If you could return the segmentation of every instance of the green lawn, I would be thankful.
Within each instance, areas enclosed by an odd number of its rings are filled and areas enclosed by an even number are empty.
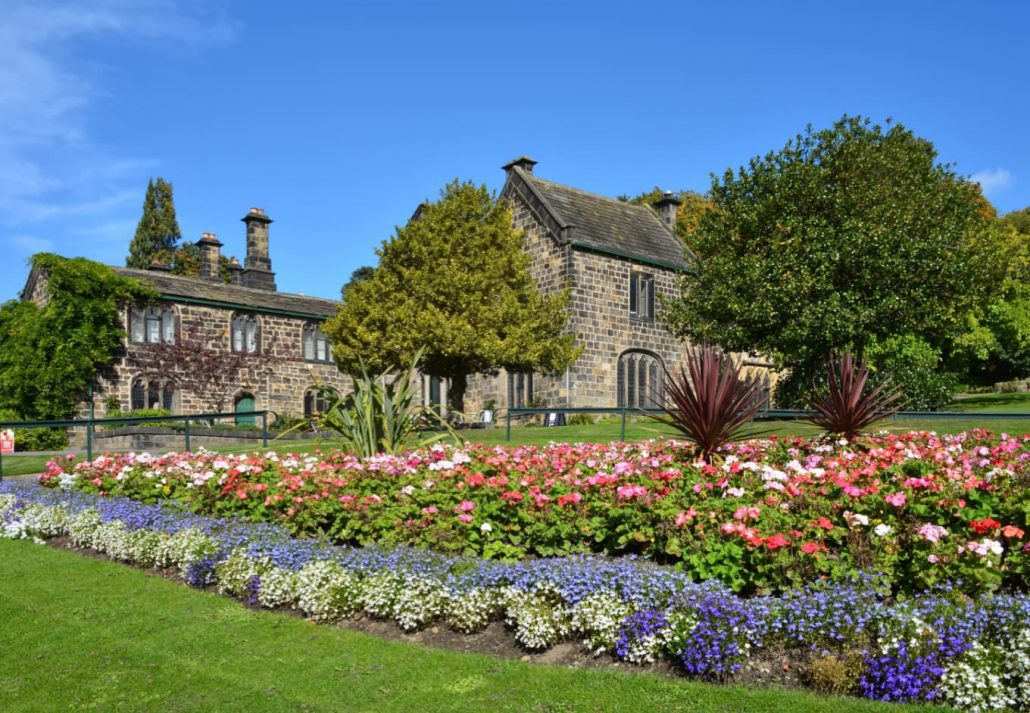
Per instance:
[[[870,711],[943,710],[888,705],[853,699],[821,697],[805,692],[708,685],[645,674],[552,667],[383,640],[352,631],[316,625],[288,615],[253,610],[209,592],[202,592],[128,567],[22,541],[0,540],[0,707],[5,711],[470,711]]]

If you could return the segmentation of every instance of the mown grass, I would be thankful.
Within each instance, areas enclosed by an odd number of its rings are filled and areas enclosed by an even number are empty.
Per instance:
[[[209,592],[201,592],[128,567],[22,541],[0,540],[0,702],[3,711],[457,711],[865,711],[928,711],[944,709],[887,705],[856,699],[821,697],[808,692],[712,685],[618,671],[569,669],[382,640],[362,633],[314,624],[288,615],[253,610]]]
[[[497,428],[464,430],[459,432],[463,439],[489,445],[544,445],[550,442],[606,442],[619,440],[622,427],[616,418],[593,424],[544,428],[538,425],[513,426],[511,440],[507,440],[503,421]],[[1022,434],[1030,433],[1030,419],[987,419],[986,418],[962,418],[888,419],[877,425],[875,429],[898,433],[915,430],[954,433],[979,428],[998,433]],[[974,394],[957,400],[948,410],[966,413],[1030,413],[1030,393]],[[820,433],[814,426],[798,421],[757,422],[742,433],[743,438],[758,436],[812,436]],[[675,435],[675,430],[647,418],[629,417],[624,437],[629,441]],[[53,456],[19,455],[3,458],[3,473],[5,477],[39,473]],[[322,439],[308,440],[271,441],[268,449],[283,452],[308,453],[316,450],[333,448],[336,444],[330,435]],[[251,445],[220,447],[214,450],[237,453],[265,450]]]

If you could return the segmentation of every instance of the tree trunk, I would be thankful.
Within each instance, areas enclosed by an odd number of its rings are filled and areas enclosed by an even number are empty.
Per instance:
[[[452,412],[464,413],[464,400],[467,387],[467,374],[463,372],[451,375],[448,390],[448,409]]]

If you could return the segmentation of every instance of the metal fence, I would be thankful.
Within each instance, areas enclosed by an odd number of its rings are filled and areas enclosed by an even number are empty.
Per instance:
[[[625,440],[627,416],[640,415],[644,416],[665,413],[661,409],[655,408],[646,409],[636,408],[559,408],[508,408],[506,419],[506,441],[511,441],[512,417],[544,415],[544,426],[552,426],[565,425],[564,414],[574,414],[619,415],[621,423],[620,428],[620,439]],[[959,412],[955,411],[899,411],[892,415],[892,420],[905,419],[932,419],[1030,420],[1030,413]],[[812,415],[809,411],[789,409],[766,409],[756,414],[755,421],[800,420]]]
[[[249,411],[244,412],[210,413],[171,416],[123,417],[97,419],[93,418],[49,421],[34,421],[0,422],[0,430],[9,429],[60,428],[66,429],[84,427],[86,431],[86,458],[92,461],[95,434],[97,426],[101,427],[147,423],[183,423],[184,450],[191,451],[191,421],[206,421],[210,423],[221,419],[260,418],[261,428],[262,447],[268,447],[268,411]],[[0,483],[3,479],[3,455],[0,453]]]

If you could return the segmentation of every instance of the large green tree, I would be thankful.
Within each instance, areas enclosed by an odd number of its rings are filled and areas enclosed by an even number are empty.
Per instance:
[[[32,259],[33,266],[47,279],[48,301],[42,307],[30,301],[10,301],[0,306],[0,409],[9,410],[26,419],[61,419],[69,417],[86,394],[87,388],[96,373],[111,364],[123,347],[124,334],[122,305],[153,299],[157,295],[138,281],[119,276],[109,267],[81,258],[69,259],[50,254],[37,254]]]
[[[490,194],[486,187],[454,181],[442,191],[440,201],[424,204],[418,217],[402,227],[377,252],[381,262],[371,275],[348,286],[338,313],[323,326],[333,345],[334,358],[343,370],[357,374],[363,362],[373,372],[408,365],[420,349],[425,349],[421,367],[430,374],[450,378],[449,406],[461,412],[469,374],[490,373],[499,369],[561,371],[574,361],[580,351],[574,344],[574,335],[566,332],[568,293],[540,295],[528,270],[529,258],[521,248],[522,233],[513,230],[510,211]]]
[[[898,124],[875,125],[865,118],[845,116],[825,131],[809,128],[780,150],[751,160],[747,166],[713,178],[710,193],[713,209],[702,216],[691,246],[697,258],[692,270],[681,279],[681,297],[667,307],[667,322],[678,335],[736,351],[757,350],[771,355],[792,373],[777,394],[784,403],[795,402],[831,350],[849,348],[862,353],[868,345],[906,334],[936,349],[964,328],[968,314],[984,304],[997,288],[1006,262],[992,218],[984,212],[980,189],[939,162],[933,144]]]
[[[155,180],[149,180],[143,207],[143,211],[134,236],[130,244],[126,265],[134,268],[147,269],[153,261],[173,252],[182,236],[176,217],[172,184],[159,177]]]
[[[713,205],[709,199],[694,191],[685,190],[673,193],[680,202],[677,207],[676,220],[676,234],[689,248],[703,216],[712,209]],[[633,204],[653,206],[666,195],[661,188],[656,187],[651,190],[633,197],[620,196],[618,200],[624,200]]]

